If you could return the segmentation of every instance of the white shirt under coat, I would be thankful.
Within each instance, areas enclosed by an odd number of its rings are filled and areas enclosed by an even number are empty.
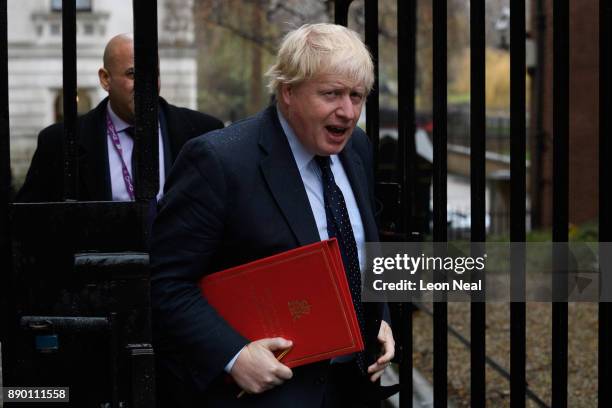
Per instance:
[[[107,145],[112,197],[112,201],[131,201],[130,197],[124,182],[121,159],[107,130]],[[132,126],[117,116],[108,102],[107,107],[107,112],[117,132],[122,149],[124,161],[133,183],[134,183],[132,167],[132,157],[134,142],[133,138],[124,131]],[[163,196],[163,188],[165,180],[165,174],[164,151],[161,129],[158,125],[159,161],[159,182],[160,188],[157,197],[157,201]]]
[[[312,154],[307,151],[301,143],[281,112],[277,109],[279,121],[287,138],[306,191],[311,209],[312,209],[321,241],[329,238],[327,227],[327,220],[324,203],[323,186],[321,171]],[[342,192],[346,205],[357,247],[360,269],[363,273],[365,269],[365,234],[361,217],[354,193],[340,159],[337,155],[331,155],[331,168],[335,182]]]

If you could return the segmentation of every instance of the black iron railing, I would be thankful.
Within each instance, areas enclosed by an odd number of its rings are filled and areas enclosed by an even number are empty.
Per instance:
[[[609,176],[612,172],[612,142],[609,137],[612,132],[612,116],[608,113],[612,111],[612,82],[610,73],[612,72],[612,2],[600,0],[599,5],[599,141],[599,236],[600,242],[612,242],[612,215],[608,209],[612,207],[612,192],[609,186]],[[599,308],[599,372],[598,403],[600,408],[612,406],[612,389],[609,385],[612,381],[612,303],[600,303]],[[612,293],[612,277],[609,273],[600,275],[600,286],[602,294],[608,299]],[[602,264],[609,265],[611,254],[600,251],[600,257]]]
[[[150,0],[134,0],[135,61],[136,73],[136,203],[98,203],[94,204],[74,203],[78,196],[76,73],[76,12],[74,0],[62,1],[64,108],[64,202],[38,207],[11,204],[8,83],[7,0],[0,0],[0,238],[2,309],[1,321],[5,374],[10,381],[17,362],[10,352],[16,349],[18,322],[16,309],[27,311],[26,300],[15,298],[21,277],[11,275],[11,238],[17,237],[31,244],[27,231],[11,234],[10,218],[29,221],[27,228],[36,228],[34,220],[55,219],[49,233],[60,229],[56,218],[80,220],[87,214],[99,216],[132,217],[140,220],[129,225],[133,230],[131,248],[145,250],[147,203],[158,192],[157,93],[158,60],[157,53],[157,3]],[[416,149],[414,140],[417,1],[397,0],[398,56],[398,121],[397,190],[400,198],[400,213],[395,223],[398,227],[390,239],[407,241],[418,238],[414,218]],[[569,1],[554,1],[553,42],[553,131],[553,241],[566,242],[568,238],[569,170]],[[526,242],[526,188],[525,1],[513,0],[510,4],[510,70],[511,90],[509,131],[511,160],[510,239],[514,242]],[[471,83],[469,126],[471,202],[470,240],[483,243],[486,238],[485,183],[485,151],[488,131],[485,100],[485,0],[470,1]],[[433,5],[433,143],[434,147],[433,178],[433,240],[442,242],[448,239],[446,179],[447,175],[448,108],[447,99],[447,2],[435,0]],[[600,157],[599,168],[600,242],[612,242],[612,192],[607,183],[612,172],[611,112],[612,84],[610,80],[612,47],[612,3],[599,0],[599,107]],[[514,302],[510,306],[510,399],[512,407],[524,407],[529,391],[526,386],[526,303]],[[568,326],[567,303],[553,303],[552,407],[566,407],[568,399]],[[486,393],[485,304],[475,299],[471,307],[471,407],[484,407]],[[412,320],[410,304],[394,304],[394,331],[397,337],[401,387],[400,407],[412,407]],[[434,406],[443,408],[447,403],[448,324],[446,302],[436,302],[432,311],[434,332]],[[601,408],[612,406],[612,305],[602,302],[599,306],[599,376],[598,403]],[[365,0],[365,37],[375,62],[378,77],[378,1]],[[368,132],[378,154],[379,110],[377,82],[366,106]],[[516,299],[525,292],[525,264],[520,247],[516,247],[512,267],[511,287]],[[335,4],[335,22],[347,25],[350,0],[337,0]],[[131,350],[133,368],[147,371],[151,361],[149,354]],[[132,406],[152,406],[152,391],[139,393]],[[600,274],[600,291],[612,292],[612,276]],[[116,403],[123,397],[115,380],[109,401]],[[554,290],[563,291],[567,289],[563,281],[554,279]],[[134,387],[147,388],[151,383],[138,384],[139,376],[132,376]],[[600,253],[603,264],[612,254]],[[77,231],[79,225],[70,224],[69,231]],[[99,250],[116,248],[100,244]],[[77,247],[74,236],[69,245]]]
[[[553,169],[554,196],[553,201],[553,241],[564,242],[568,241],[569,175],[568,165],[569,157],[569,2],[563,0],[554,2],[553,121],[554,126]],[[510,1],[511,104],[509,129],[511,164],[510,241],[524,243],[526,239],[526,120],[525,1]],[[484,1],[470,1],[471,65],[471,92],[470,123],[471,241],[482,242],[486,239],[485,210],[485,144],[488,131],[484,91],[485,81],[484,35],[485,31]],[[446,1],[433,1],[433,115],[434,119],[433,208],[433,241],[447,241],[446,184],[446,153],[448,113],[447,101],[446,18]],[[403,201],[400,206],[406,218],[412,216],[412,202],[413,174],[408,163],[416,161],[413,147],[414,95],[414,34],[416,1],[398,1],[398,57],[399,107],[398,171]],[[612,239],[612,218],[606,210],[612,202],[606,175],[610,174],[612,146],[608,136],[611,131],[609,110],[612,91],[609,76],[610,71],[612,6],[603,0],[599,2],[600,16],[600,156],[600,241],[607,242]],[[512,302],[510,324],[511,350],[510,382],[512,407],[524,407],[526,394],[526,311],[524,302]],[[567,362],[568,329],[567,303],[553,303],[552,407],[567,407],[568,380]],[[471,400],[472,406],[485,406],[485,320],[484,303],[474,302],[471,311]],[[445,303],[436,303],[433,310],[434,340],[434,406],[441,407],[447,404],[447,316]],[[611,345],[612,309],[608,303],[601,303],[599,332],[599,407],[610,406],[612,391],[609,386],[612,363]],[[515,298],[522,298],[525,291],[525,268],[524,247],[514,246],[511,286]],[[399,332],[402,365],[412,368],[409,358],[412,325],[409,317],[403,315]],[[566,291],[566,282],[560,279],[565,265],[563,254],[555,254],[558,262],[553,283],[555,290]],[[346,25],[350,1],[337,1],[335,21]],[[409,239],[412,230],[409,221],[400,216],[398,220],[401,229],[394,236]],[[607,293],[612,289],[612,277],[601,275],[601,291]],[[411,375],[401,368],[402,394],[410,392],[410,387],[404,383]],[[401,406],[411,406],[410,395],[400,395]],[[366,41],[371,48],[376,40],[369,36]],[[372,119],[371,109],[366,117]]]
[[[2,265],[0,269],[0,338],[3,348],[3,385],[48,386],[61,382],[71,386],[71,402],[73,406],[119,406],[150,407],[155,405],[154,368],[151,341],[147,241],[150,201],[158,192],[158,103],[157,2],[153,0],[134,0],[135,76],[135,134],[136,202],[79,202],[79,185],[76,46],[77,40],[75,0],[62,0],[63,110],[64,114],[63,161],[64,179],[61,203],[11,203],[10,146],[8,87],[7,0],[0,0],[0,252]],[[64,322],[107,321],[103,334],[92,334],[81,326]],[[34,347],[34,338],[56,339],[50,351]],[[97,252],[95,261],[91,261],[91,252]],[[44,320],[44,325],[30,323]]]

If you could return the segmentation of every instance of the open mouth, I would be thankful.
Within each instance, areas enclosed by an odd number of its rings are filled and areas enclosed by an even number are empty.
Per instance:
[[[336,136],[341,136],[346,132],[348,128],[344,127],[328,126],[324,127],[332,134]]]

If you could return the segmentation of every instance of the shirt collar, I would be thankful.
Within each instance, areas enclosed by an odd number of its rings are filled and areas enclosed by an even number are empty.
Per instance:
[[[112,110],[110,102],[108,102],[107,105],[107,112],[110,117],[113,124],[117,133],[119,133],[123,131],[127,128],[132,127],[133,126],[124,121]]]

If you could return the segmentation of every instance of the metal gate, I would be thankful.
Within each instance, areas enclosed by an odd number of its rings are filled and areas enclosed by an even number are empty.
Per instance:
[[[6,384],[51,385],[69,380],[76,384],[97,384],[100,391],[92,396],[74,394],[74,402],[104,401],[112,406],[154,407],[154,392],[146,248],[148,201],[155,196],[158,185],[156,143],[145,143],[157,136],[157,9],[155,0],[133,0],[136,68],[136,143],[138,178],[135,203],[78,203],[76,155],[76,13],[74,0],[63,0],[63,51],[65,134],[65,201],[58,203],[10,204],[10,183],[7,24],[7,0],[0,0],[0,230],[2,313],[3,374]],[[399,108],[398,183],[379,187],[394,209],[395,228],[384,233],[387,240],[406,241],[419,239],[415,225],[415,156],[414,130],[415,116],[416,1],[397,0]],[[554,158],[553,241],[568,241],[569,75],[569,0],[555,0],[554,5]],[[525,243],[526,189],[525,1],[512,0],[510,30],[511,82],[511,240]],[[471,77],[471,240],[485,242],[485,0],[470,1]],[[447,9],[445,0],[433,0],[434,155],[433,174],[433,241],[447,241],[446,143],[447,139]],[[612,2],[599,0],[600,33],[599,58],[600,70],[599,167],[600,193],[599,241],[612,243],[612,193],[604,181],[612,173],[611,110]],[[568,322],[567,303],[553,303],[552,407],[567,407],[568,347]],[[511,304],[511,407],[524,407],[526,394],[526,304],[517,302]],[[400,407],[412,407],[412,318],[409,304],[392,304],[400,370]],[[485,407],[485,303],[476,301],[471,304],[471,407]],[[433,311],[434,349],[434,406],[443,408],[447,403],[447,303],[435,302]],[[599,407],[612,407],[612,305],[599,303]],[[365,0],[365,37],[377,67],[378,58],[378,5],[376,0]],[[377,86],[367,102],[367,132],[378,152],[379,107]],[[68,370],[58,371],[58,362],[95,365],[98,375],[88,378],[73,378]],[[524,263],[513,264],[512,288],[520,293],[525,290]],[[335,1],[335,21],[346,25],[350,0]],[[600,288],[612,292],[612,276],[601,276]],[[135,301],[126,304],[126,292]]]
[[[157,5],[155,0],[134,0],[135,88],[136,125],[135,142],[137,174],[135,202],[78,202],[77,140],[76,1],[62,0],[63,111],[64,115],[64,201],[55,203],[19,204],[9,202],[10,183],[7,26],[7,0],[0,3],[0,129],[1,231],[2,271],[1,275],[2,307],[1,333],[4,384],[27,386],[70,386],[70,406],[131,407],[151,407],[155,405],[154,368],[151,334],[147,243],[150,203],[158,190],[158,144],[149,142],[157,139],[157,86],[158,70],[157,47]]]
[[[391,240],[412,240],[418,230],[411,222],[415,217],[415,168],[416,156],[414,138],[415,107],[416,1],[397,0],[398,108],[398,175],[401,200],[395,217],[397,228],[393,234],[384,234]],[[553,5],[553,124],[555,135],[553,145],[553,242],[567,242],[569,218],[569,31],[569,0],[554,0]],[[511,168],[510,241],[524,243],[526,239],[526,182],[525,1],[511,0],[510,5],[510,81],[511,85],[510,120]],[[470,4],[471,88],[470,134],[471,238],[472,242],[486,242],[485,217],[485,0],[471,0]],[[447,242],[447,162],[447,4],[445,0],[433,0],[433,138],[434,152],[433,175],[433,242]],[[605,180],[612,170],[609,157],[612,152],[610,114],[612,91],[610,77],[612,3],[601,0],[599,4],[599,136],[599,209],[599,242],[609,242],[612,237],[612,217],[609,212],[612,196]],[[552,407],[566,407],[568,392],[568,303],[552,302]],[[524,302],[512,302],[510,306],[511,365],[510,369],[511,407],[524,407],[526,396],[526,310]],[[474,299],[471,305],[471,407],[485,407],[485,304]],[[400,407],[412,407],[412,319],[409,304],[394,304],[394,328],[398,343],[398,357],[400,369]],[[434,407],[445,407],[447,403],[448,324],[446,302],[435,302],[433,311],[434,353]],[[599,342],[598,407],[612,407],[612,390],[609,385],[612,378],[612,306],[603,301],[599,305]],[[378,2],[365,0],[365,39],[377,65],[378,61]],[[376,90],[368,97],[367,116],[367,132],[378,151],[378,95]],[[511,287],[514,293],[525,293],[525,264],[519,257],[513,257]],[[350,0],[335,1],[336,23],[347,25]],[[600,293],[608,293],[612,288],[611,276],[600,274]],[[567,285],[554,279],[552,288],[559,293],[567,293]],[[609,255],[601,252],[600,258]]]

